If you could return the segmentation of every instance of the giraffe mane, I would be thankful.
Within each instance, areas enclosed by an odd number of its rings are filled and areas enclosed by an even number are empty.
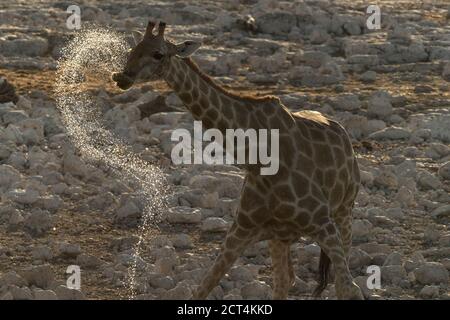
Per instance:
[[[192,58],[189,57],[181,59],[195,72],[204,80],[214,88],[226,95],[232,98],[245,100],[251,102],[257,102],[273,100],[279,100],[279,98],[275,96],[271,95],[258,96],[238,93],[226,89],[219,84],[211,77],[204,72]]]
[[[329,124],[329,120],[324,116],[320,113],[316,111],[308,110],[303,110],[299,111],[292,113],[293,116],[299,118],[304,118],[320,123],[328,125]]]

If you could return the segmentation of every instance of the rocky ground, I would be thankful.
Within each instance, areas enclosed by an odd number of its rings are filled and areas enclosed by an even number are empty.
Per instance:
[[[165,20],[169,25],[166,33],[173,39],[203,39],[204,45],[194,57],[204,70],[230,88],[253,93],[278,95],[291,110],[310,109],[319,111],[343,123],[352,137],[362,173],[362,184],[354,212],[354,244],[350,260],[351,271],[369,299],[449,299],[450,241],[450,4],[443,1],[379,1],[382,15],[381,30],[368,30],[366,25],[368,1],[297,1],[247,0],[157,1],[80,1],[82,22],[95,22],[124,32],[143,27],[149,18]],[[5,0],[0,3],[0,251],[0,299],[116,299],[129,297],[126,282],[142,206],[137,199],[132,185],[110,174],[107,168],[84,163],[69,140],[56,108],[52,88],[55,77],[56,61],[65,42],[74,33],[65,26],[69,1],[21,1]],[[146,237],[138,267],[138,299],[188,298],[219,251],[219,246],[232,219],[244,174],[232,166],[173,166],[170,162],[170,131],[176,128],[192,128],[192,118],[165,84],[157,81],[121,93],[113,84],[93,84],[86,88],[105,105],[104,117],[117,132],[125,135],[135,151],[145,159],[162,163],[172,192],[163,222]],[[271,294],[271,266],[266,242],[248,249],[209,297],[215,299],[268,299]],[[306,238],[291,247],[297,280],[289,295],[291,299],[308,299],[316,283],[319,248]],[[73,264],[81,266],[81,290],[67,289],[66,267]],[[365,285],[369,264],[381,267],[381,289],[369,290]],[[335,299],[334,286],[330,284],[323,297]]]

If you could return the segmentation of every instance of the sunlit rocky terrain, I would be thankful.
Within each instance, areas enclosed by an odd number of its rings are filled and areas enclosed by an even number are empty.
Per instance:
[[[237,0],[159,1],[85,0],[77,2],[81,10],[81,24],[107,26],[131,38],[131,29],[143,30],[149,19],[167,21],[166,35],[175,41],[191,39],[202,40],[203,45],[193,57],[203,70],[229,89],[257,95],[276,94],[290,110],[315,110],[341,122],[349,132],[360,164],[362,180],[354,211],[353,238],[350,266],[353,275],[368,299],[449,299],[450,238],[450,4],[446,1],[380,1],[381,26],[370,31],[367,26],[369,1],[313,1]],[[55,102],[54,88],[58,58],[64,45],[79,31],[66,28],[70,1],[25,1],[1,0],[0,9],[0,299],[128,299],[129,293],[127,285],[144,204],[137,195],[138,186],[113,174],[106,165],[85,161],[68,135]],[[141,254],[137,259],[137,299],[188,299],[217,255],[226,231],[232,221],[244,175],[238,168],[230,165],[172,165],[170,157],[172,148],[171,133],[176,128],[193,129],[193,119],[170,88],[162,81],[141,84],[123,92],[110,81],[94,81],[86,81],[85,88],[102,108],[103,118],[111,130],[122,137],[140,158],[161,167],[168,182],[169,197],[163,220],[146,234]],[[261,242],[245,252],[211,295],[210,299],[271,299],[271,263],[266,242]],[[320,248],[305,237],[291,248],[297,280],[289,295],[289,299],[309,299],[316,284]],[[67,288],[66,268],[77,264],[81,269],[81,290]],[[370,290],[366,285],[369,265],[380,266],[382,288]],[[330,284],[321,298],[335,299],[334,285]]]

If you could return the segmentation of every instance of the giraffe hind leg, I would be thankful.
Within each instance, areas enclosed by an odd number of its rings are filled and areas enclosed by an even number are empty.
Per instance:
[[[351,189],[347,192],[344,201],[338,209],[332,213],[332,218],[338,228],[342,243],[345,258],[348,264],[350,250],[352,242],[352,211],[353,205],[358,189],[356,188],[355,190]],[[319,261],[319,273],[318,284],[313,293],[313,297],[318,298],[326,287],[329,281],[331,261],[322,248]]]
[[[321,229],[313,235],[313,239],[319,244],[321,248],[330,259],[331,263],[333,263],[335,271],[335,286],[338,299],[364,299],[360,288],[354,283],[348,267],[348,263],[345,255],[342,242],[339,231],[334,222],[330,221],[327,224],[323,225]]]
[[[344,256],[348,264],[350,250],[352,242],[352,208],[342,205],[333,215],[333,220],[335,223],[339,232],[342,243],[342,247],[344,252]],[[319,271],[318,284],[315,289],[313,293],[313,297],[318,298],[321,294],[326,288],[329,282],[330,277],[330,273],[331,261],[323,249],[321,249],[320,257],[319,262]]]

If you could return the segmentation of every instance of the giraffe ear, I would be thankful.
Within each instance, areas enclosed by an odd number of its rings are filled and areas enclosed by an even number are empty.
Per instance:
[[[176,45],[175,52],[176,55],[183,58],[191,56],[201,45],[201,42],[191,41],[186,41],[184,42]]]
[[[132,33],[135,45],[136,45],[141,42],[143,38],[143,34],[141,32],[134,30],[133,29]]]

